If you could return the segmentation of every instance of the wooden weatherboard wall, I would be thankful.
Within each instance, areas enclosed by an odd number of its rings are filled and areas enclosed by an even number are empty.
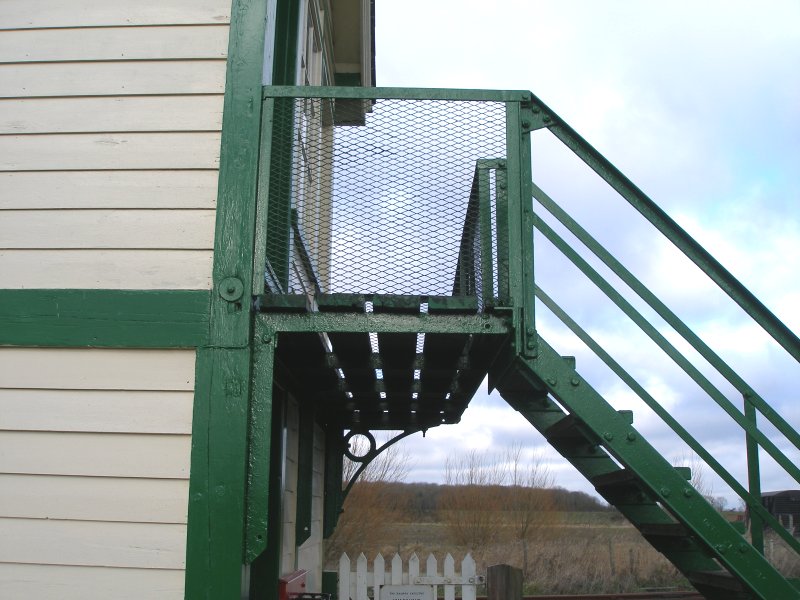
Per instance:
[[[230,0],[148,0],[139,2],[86,0],[64,3],[57,0],[5,0],[0,5],[0,270],[5,288],[204,289],[210,288]]]
[[[195,351],[189,350],[87,349],[54,349],[0,347],[0,598],[58,598],[62,600],[92,598],[183,598]]]
[[[5,0],[0,3],[0,273],[0,429],[0,598],[184,598],[187,516],[197,347],[207,344],[231,0],[75,0]]]

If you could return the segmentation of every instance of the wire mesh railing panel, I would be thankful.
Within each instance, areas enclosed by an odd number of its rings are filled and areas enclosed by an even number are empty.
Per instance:
[[[505,103],[493,101],[313,98],[275,98],[270,183],[270,203],[266,235],[267,272],[282,280],[280,288],[289,293],[343,293],[425,295],[453,295],[463,232],[479,229],[469,220],[479,218],[479,211],[468,211],[478,160],[500,158],[506,154]]]

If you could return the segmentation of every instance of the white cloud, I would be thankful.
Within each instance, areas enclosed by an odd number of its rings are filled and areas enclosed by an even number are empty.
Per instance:
[[[377,72],[379,85],[399,86],[531,89],[569,122],[704,245],[790,327],[800,331],[800,169],[800,12],[800,4],[790,0],[769,0],[758,5],[742,1],[675,2],[505,1],[494,3],[470,1],[377,0]],[[764,394],[798,427],[797,399],[798,365],[755,329],[748,319],[655,232],[589,171],[575,171],[576,161],[540,132],[534,136],[534,176],[538,184],[573,215]],[[663,402],[692,428],[707,446],[717,448],[736,476],[743,476],[741,434],[713,409],[700,409],[698,387],[622,323],[618,311],[600,297],[537,236],[536,279]],[[503,444],[514,438],[541,445],[541,437],[520,416],[493,396],[479,394],[458,426],[436,428],[416,449],[425,456],[424,477],[435,481],[448,453]],[[619,408],[641,404],[542,309],[538,313],[540,332],[561,354],[578,356],[578,369]],[[653,415],[637,408],[636,425],[652,433],[654,443],[668,453],[671,443]],[[588,489],[569,466],[556,467],[561,486]],[[770,467],[765,467],[765,485],[789,485]],[[662,326],[658,326],[679,348],[686,346]],[[733,402],[741,400],[724,385]]]

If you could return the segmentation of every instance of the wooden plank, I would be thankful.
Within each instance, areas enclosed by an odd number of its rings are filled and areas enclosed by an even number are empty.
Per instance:
[[[369,335],[364,333],[334,332],[328,334],[333,350],[340,362],[347,386],[364,390],[374,389],[377,379],[374,369],[363,369],[368,366],[372,357],[372,349]],[[353,312],[357,314],[365,313],[365,301],[362,295],[333,295],[319,296],[318,302],[320,310],[326,312],[348,313]],[[378,402],[380,398],[377,392],[363,394],[363,398],[373,402]]]
[[[202,26],[95,28],[15,30],[0,31],[0,63],[49,62],[115,60],[192,59],[213,59],[226,58],[229,26],[225,25]]]
[[[188,479],[191,437],[187,435],[103,434],[87,433],[19,432],[0,431],[0,473],[17,474],[68,475],[80,476]]]
[[[138,208],[213,209],[216,205],[218,170],[183,171],[88,171],[12,172],[0,173],[0,210],[62,208],[98,209],[103,208]]]
[[[58,0],[4,0],[2,7],[2,17],[0,24],[5,29],[112,26],[159,25],[188,24],[209,24],[228,23],[230,19],[230,2],[225,0],[170,0],[148,1],[131,3],[127,0],[72,0],[68,3]]]
[[[0,249],[181,249],[192,250],[213,249],[215,218],[215,210],[166,210],[124,209],[60,210],[13,210],[3,211],[0,221]]]
[[[206,343],[208,331],[208,309],[210,301],[210,290],[80,290],[5,289],[0,292],[0,345],[24,346],[138,348],[194,348]]]
[[[154,569],[183,569],[186,540],[186,525],[176,524],[123,523],[0,518],[0,562],[9,562],[35,564],[100,566]]]
[[[134,169],[217,169],[219,161],[220,132],[194,132],[190,133],[113,133],[34,135],[14,135],[0,136],[0,171]]]
[[[3,286],[9,289],[36,288],[66,289],[165,290],[187,290],[210,289],[213,251],[164,250],[0,250],[0,271],[4,275]]]
[[[186,524],[188,493],[188,480],[154,479],[0,474],[0,515],[4,517],[104,521],[167,523]]]
[[[398,401],[408,401],[412,396],[412,386],[414,382],[414,363],[416,356],[417,333],[380,333],[377,335],[380,357],[385,368],[382,372],[387,391],[386,395],[390,403]],[[419,314],[421,299],[417,296],[402,296],[376,295],[373,301],[373,311],[377,314]]]
[[[195,95],[90,97],[0,99],[0,134],[84,133],[89,132],[207,131],[221,131],[223,99],[221,95]]]
[[[161,390],[192,391],[194,386],[195,350],[95,349],[71,349],[0,347],[0,388],[42,389],[109,390]]]
[[[61,566],[55,565],[9,564],[0,563],[0,598],[35,598],[39,600],[86,600],[90,598],[113,598],[117,600],[184,600],[184,570]]]
[[[218,94],[224,92],[226,60],[222,60],[160,61],[42,63],[0,64],[0,97],[97,96],[152,94]]]
[[[0,430],[20,431],[90,432],[148,433],[159,434],[191,434],[191,423],[193,400],[193,392],[159,391],[0,389]]]

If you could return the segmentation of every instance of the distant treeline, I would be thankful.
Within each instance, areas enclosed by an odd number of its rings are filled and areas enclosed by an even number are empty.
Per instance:
[[[364,482],[360,485],[371,485],[383,487],[383,498],[394,498],[397,502],[396,508],[401,508],[416,520],[434,516],[441,507],[440,500],[444,492],[464,488],[467,493],[466,486],[452,486],[430,483],[377,482],[371,483]],[[548,496],[547,506],[552,506],[552,510],[568,512],[613,512],[615,509],[587,493],[567,490],[559,487],[536,490],[536,492]],[[491,486],[495,497],[500,501],[495,506],[510,506],[517,491],[511,486]],[[508,497],[509,502],[503,502],[503,497]]]

